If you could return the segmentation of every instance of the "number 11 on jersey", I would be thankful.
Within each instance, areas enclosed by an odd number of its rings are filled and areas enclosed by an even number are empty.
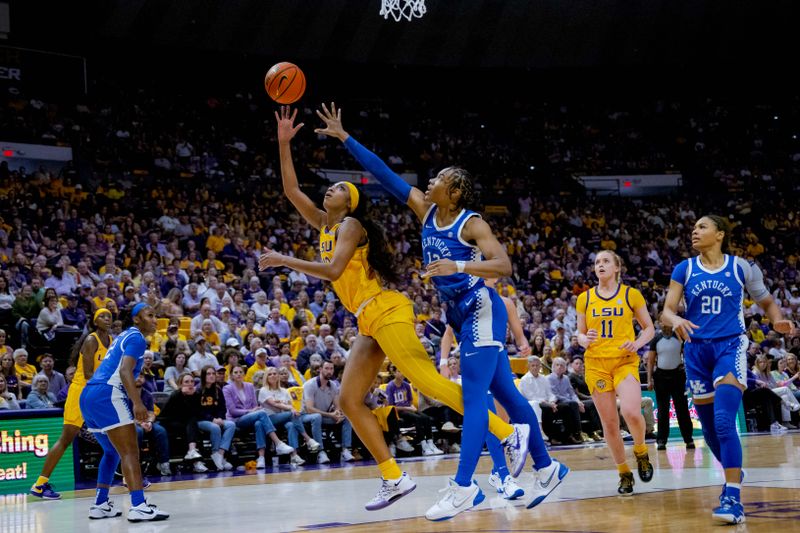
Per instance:
[[[613,338],[613,320],[601,320],[601,329],[600,338]]]

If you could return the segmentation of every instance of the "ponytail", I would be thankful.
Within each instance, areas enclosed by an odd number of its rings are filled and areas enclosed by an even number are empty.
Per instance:
[[[349,214],[360,222],[366,233],[369,244],[367,260],[371,268],[377,273],[384,283],[399,283],[400,276],[396,269],[396,264],[393,260],[393,256],[390,252],[384,228],[369,215],[368,210],[369,200],[366,194],[360,191],[358,203],[354,211]]]
[[[724,236],[722,240],[721,246],[721,250],[725,252],[729,249],[730,243],[731,226],[727,219],[723,217],[716,215],[705,215],[705,217],[712,221],[716,227],[718,231],[724,232]]]

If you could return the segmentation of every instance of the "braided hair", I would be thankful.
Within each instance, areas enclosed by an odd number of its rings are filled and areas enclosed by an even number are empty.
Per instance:
[[[478,193],[475,188],[472,176],[468,171],[460,167],[449,167],[442,172],[449,172],[448,194],[452,195],[455,191],[460,191],[460,195],[455,205],[456,209],[460,209],[467,208],[471,209],[476,207],[478,202]]]
[[[370,266],[380,277],[384,283],[400,283],[400,275],[397,270],[396,264],[393,259],[393,255],[390,251],[384,228],[370,216],[368,211],[369,197],[360,189],[358,205],[349,215],[358,220],[366,232],[369,245],[367,260]]]
[[[729,249],[730,241],[731,230],[731,226],[727,219],[718,215],[705,215],[705,217],[712,221],[716,227],[718,231],[724,232],[724,236],[721,245],[721,250],[724,252]]]

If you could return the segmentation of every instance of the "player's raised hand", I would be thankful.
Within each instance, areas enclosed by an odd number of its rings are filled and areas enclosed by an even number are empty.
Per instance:
[[[276,251],[266,248],[264,250],[259,258],[259,270],[264,270],[269,267],[274,266],[281,266],[284,256]]]
[[[343,128],[341,118],[341,108],[337,108],[335,103],[331,101],[330,108],[323,103],[322,110],[317,110],[316,113],[325,124],[325,128],[318,128],[314,130],[316,133],[325,135],[336,138],[343,142],[350,136]]]
[[[278,128],[277,127],[278,141],[280,143],[287,143],[293,139],[299,129],[303,127],[303,122],[295,126],[294,122],[298,112],[296,108],[292,110],[290,106],[281,106],[280,112],[275,112],[276,119]]]
[[[682,318],[678,318],[673,325],[673,330],[678,337],[682,340],[686,342],[691,342],[691,335],[694,331],[700,327],[686,319]]]

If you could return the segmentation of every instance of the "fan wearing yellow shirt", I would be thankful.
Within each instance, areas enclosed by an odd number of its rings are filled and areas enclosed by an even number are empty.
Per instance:
[[[439,400],[463,414],[464,407],[461,388],[437,373],[414,331],[414,316],[412,303],[399,292],[384,289],[383,284],[398,279],[399,275],[394,269],[383,230],[367,213],[368,201],[352,183],[342,182],[331,185],[326,192],[322,210],[300,190],[293,163],[290,142],[302,125],[293,125],[297,113],[284,106],[277,115],[281,170],[284,193],[308,223],[320,232],[320,250],[322,262],[309,262],[265,249],[259,260],[260,269],[284,266],[330,282],[344,307],[358,318],[359,334],[352,346],[342,380],[339,404],[358,435],[376,460],[382,476],[382,485],[376,496],[365,506],[368,511],[384,508],[416,488],[416,482],[400,470],[390,453],[377,420],[363,401],[386,356],[426,395]],[[527,439],[520,436],[525,428],[513,427],[491,414],[488,425],[498,438],[522,445],[517,449],[523,457],[527,454]]]
[[[78,434],[84,422],[79,405],[79,398],[84,387],[104,358],[111,342],[109,332],[112,322],[112,316],[110,311],[106,309],[99,309],[94,315],[90,328],[91,332],[84,335],[80,341],[75,344],[70,364],[76,366],[76,371],[68,390],[67,398],[64,406],[63,425],[61,436],[49,450],[40,474],[30,491],[31,495],[46,500],[60,499],[61,495],[53,490],[49,482],[49,478],[68,447]]]
[[[653,468],[650,462],[645,442],[645,423],[641,410],[641,393],[638,351],[654,337],[655,329],[642,294],[637,289],[621,284],[622,260],[614,251],[604,250],[596,255],[594,269],[599,281],[597,286],[579,295],[576,306],[579,343],[585,348],[585,379],[601,420],[605,438],[620,475],[618,493],[624,496],[632,495],[634,478],[625,460],[625,450],[619,430],[619,417],[616,404],[616,396],[620,398],[620,410],[634,439],[634,451],[639,477],[644,482],[649,482],[653,475]],[[637,339],[633,325],[634,319],[642,330]]]

